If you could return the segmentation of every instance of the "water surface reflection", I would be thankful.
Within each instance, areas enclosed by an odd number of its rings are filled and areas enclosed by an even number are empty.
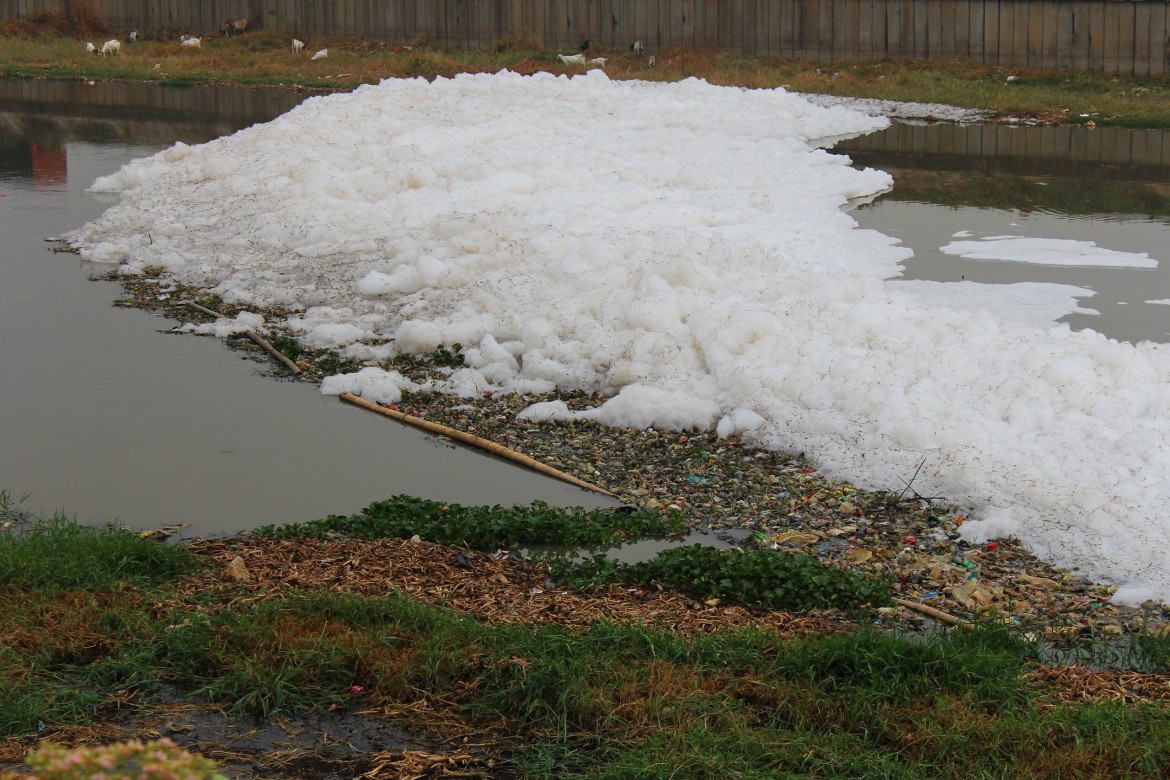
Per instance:
[[[1170,144],[1161,131],[1118,128],[915,125],[897,123],[885,131],[838,144],[834,150],[847,152],[856,165],[885,169],[895,177],[894,190],[852,212],[861,225],[896,237],[914,251],[903,277],[948,282],[964,280],[992,284],[1038,282],[1074,285],[1096,293],[1079,301],[1098,314],[1070,314],[1063,320],[1076,329],[1090,328],[1124,341],[1170,341],[1170,306],[1150,301],[1170,300]],[[941,248],[959,237],[975,239],[1006,235],[1082,241],[1120,252],[1145,253],[1157,261],[1157,268],[1074,267],[1015,262],[979,262],[943,252]]]
[[[205,535],[354,511],[370,502],[401,493],[468,504],[524,503],[539,499],[558,505],[605,506],[613,502],[489,457],[428,442],[425,435],[319,394],[313,386],[274,381],[212,339],[167,334],[176,323],[110,305],[120,291],[114,283],[89,281],[89,271],[76,256],[50,253],[44,240],[98,216],[106,205],[85,191],[95,178],[178,140],[194,144],[266,119],[298,102],[295,94],[255,90],[193,89],[172,90],[144,85],[0,81],[0,233],[5,239],[0,258],[0,425],[5,445],[0,450],[0,489],[31,494],[25,508],[45,512],[61,508],[83,521],[101,522],[112,517],[139,526],[190,522],[189,532]]]

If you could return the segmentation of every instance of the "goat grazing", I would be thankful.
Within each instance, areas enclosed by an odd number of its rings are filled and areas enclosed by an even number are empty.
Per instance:
[[[630,47],[632,52],[636,55],[640,56],[644,54],[645,48],[643,44],[640,40],[636,40]]]
[[[201,37],[186,37],[181,42],[181,46],[192,48],[201,48]]]
[[[87,42],[85,45],[85,49],[88,54],[93,54],[97,52],[96,48],[92,42]]]
[[[604,68],[607,62],[607,58],[598,57],[593,59],[588,60],[588,64]]]
[[[294,38],[291,43],[291,49],[293,53],[299,53],[303,50],[305,45],[304,42],[298,39]]]
[[[104,43],[99,53],[103,56],[120,54],[121,48],[121,43],[115,39],[111,39]]]
[[[222,22],[220,28],[222,34],[226,37],[234,35],[239,35],[245,33],[248,23],[246,18],[232,20],[226,20]]]
[[[139,37],[139,33],[136,31],[132,31],[128,34],[127,41],[130,43],[134,43],[138,41]]]
[[[311,60],[321,60],[327,58],[328,54],[328,48],[323,48],[316,52],[311,58]]]
[[[557,57],[564,65],[582,65],[586,63],[586,59],[584,54],[578,54],[570,55],[558,54]]]

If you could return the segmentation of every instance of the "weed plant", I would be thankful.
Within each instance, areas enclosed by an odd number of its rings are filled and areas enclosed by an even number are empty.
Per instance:
[[[890,584],[883,580],[866,578],[853,572],[829,567],[812,556],[761,549],[727,551],[699,545],[662,550],[654,559],[630,564],[598,555],[581,562],[565,555],[547,556],[551,576],[560,583],[579,589],[616,582],[655,583],[705,599],[713,598],[754,608],[796,611],[830,608],[849,610],[867,606],[883,606],[891,603]]]
[[[278,526],[267,525],[253,531],[254,536],[282,538],[326,538],[332,535],[345,535],[362,539],[419,537],[425,540],[444,544],[467,545],[476,549],[489,550],[525,545],[551,544],[572,545],[608,545],[635,538],[661,537],[686,529],[681,513],[667,513],[645,510],[621,512],[605,509],[558,508],[539,501],[526,506],[465,506],[400,495],[372,503],[357,515],[329,517],[304,523]]]
[[[111,528],[102,529],[79,525],[58,514],[51,518],[13,524],[0,532],[0,586],[18,584],[29,587],[72,588],[107,588],[119,583],[151,584],[172,579],[190,570],[194,564],[194,558],[184,548],[160,544],[126,530]]]

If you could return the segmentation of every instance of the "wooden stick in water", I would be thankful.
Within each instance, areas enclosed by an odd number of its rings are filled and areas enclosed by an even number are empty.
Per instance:
[[[393,410],[346,392],[340,395],[341,400],[376,412],[413,426],[457,440],[488,451],[499,456],[583,488],[616,498],[611,492],[547,465],[530,457],[483,438],[439,424]]]

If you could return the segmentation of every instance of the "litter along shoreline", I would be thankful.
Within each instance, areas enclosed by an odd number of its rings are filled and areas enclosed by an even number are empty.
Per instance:
[[[742,547],[763,547],[815,556],[829,565],[891,579],[898,606],[883,610],[878,621],[893,627],[925,629],[935,626],[939,613],[963,619],[992,615],[1056,641],[1087,637],[1107,638],[1144,632],[1170,634],[1170,608],[1152,602],[1133,608],[1109,604],[1114,588],[1044,562],[1010,537],[974,547],[959,537],[966,511],[940,497],[920,496],[910,474],[906,488],[865,492],[848,483],[826,479],[800,454],[753,449],[735,437],[720,439],[711,431],[697,433],[609,428],[592,421],[534,423],[516,419],[519,412],[533,403],[561,399],[573,410],[595,406],[603,400],[594,394],[572,391],[546,395],[487,394],[474,398],[408,392],[387,414],[416,418],[506,448],[633,506],[682,512],[690,528]],[[175,289],[173,281],[148,277],[109,277],[119,282],[124,294],[114,305],[148,310],[180,322],[206,323],[213,314],[231,318],[245,309],[201,297],[201,290]],[[269,334],[271,341],[296,353],[280,361],[246,335],[227,338],[227,344],[271,366],[271,376],[320,382],[325,376],[363,368],[328,351],[304,350],[287,335]],[[397,357],[391,367],[418,384],[439,377],[459,360],[457,351],[441,350],[428,357]],[[257,311],[269,322],[281,322],[286,311]],[[203,300],[216,308],[189,306],[190,300]]]

